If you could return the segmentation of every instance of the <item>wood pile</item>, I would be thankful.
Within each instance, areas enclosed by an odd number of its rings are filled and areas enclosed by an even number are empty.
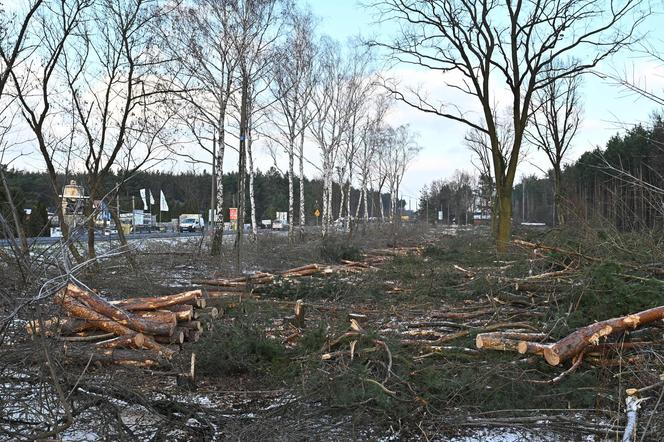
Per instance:
[[[366,261],[360,262],[346,260],[342,260],[340,265],[330,265],[310,264],[276,273],[257,272],[246,276],[231,278],[205,279],[196,279],[191,281],[193,284],[216,287],[221,291],[211,292],[207,294],[210,298],[223,297],[241,292],[254,292],[259,291],[262,286],[272,284],[280,280],[293,280],[308,276],[326,276],[341,273],[357,273],[375,269],[373,265]]]
[[[200,289],[166,296],[135,298],[112,301],[106,301],[95,293],[70,283],[55,295],[54,302],[66,312],[66,316],[60,316],[41,321],[33,321],[27,324],[27,331],[31,334],[42,334],[55,337],[65,342],[65,357],[72,360],[106,363],[139,367],[169,367],[171,358],[177,353],[184,342],[198,342],[203,331],[219,314],[218,308],[208,307]]]

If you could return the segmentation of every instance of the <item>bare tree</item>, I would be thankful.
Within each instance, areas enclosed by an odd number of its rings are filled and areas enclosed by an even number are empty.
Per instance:
[[[282,23],[279,16],[281,4],[279,0],[237,0],[233,5],[232,11],[237,28],[234,32],[232,43],[238,58],[237,80],[239,84],[239,149],[238,172],[238,227],[236,239],[237,263],[237,272],[241,267],[241,255],[245,214],[246,178],[247,167],[246,163],[248,138],[250,130],[250,109],[255,109],[255,105],[251,103],[252,98],[257,91],[267,89],[259,84],[265,78],[270,66],[268,59],[269,50],[278,38]]]
[[[155,156],[155,150],[163,144],[157,139],[169,120],[162,101],[169,88],[162,80],[156,82],[159,59],[151,55],[152,43],[149,27],[151,21],[156,19],[157,15],[149,0],[112,1],[106,0],[99,3],[83,17],[84,24],[70,43],[70,49],[64,52],[62,60],[67,84],[74,107],[76,139],[80,147],[83,164],[85,169],[89,195],[86,214],[88,218],[88,257],[95,258],[95,200],[106,193],[104,187],[105,178],[119,165],[119,158],[124,157],[125,174],[129,177]]]
[[[271,114],[270,120],[275,130],[275,136],[271,136],[284,150],[288,158],[288,180],[289,204],[288,208],[289,226],[289,242],[294,238],[294,182],[295,170],[294,166],[296,145],[300,139],[299,156],[303,157],[304,142],[303,138],[311,116],[307,111],[313,90],[313,66],[316,49],[314,42],[315,22],[312,12],[295,9],[289,13],[287,18],[289,35],[283,43],[273,50],[273,79],[270,88],[275,100],[275,110]],[[303,161],[300,157],[300,217],[303,217],[304,190],[303,185]]]
[[[59,168],[68,171],[73,149],[72,143],[65,142],[73,132],[71,125],[66,134],[56,133],[55,128],[61,128],[63,122],[56,107],[59,102],[56,98],[61,98],[63,93],[62,74],[58,69],[67,46],[83,22],[83,16],[92,6],[92,0],[80,0],[70,1],[61,0],[50,3],[38,12],[35,24],[28,33],[30,43],[38,46],[33,55],[30,63],[26,63],[20,71],[12,70],[11,74],[23,117],[35,137],[38,149],[45,163],[53,193],[64,241],[69,247],[69,251],[76,261],[82,262],[82,257],[72,242],[68,225],[64,221],[65,217],[59,199],[60,192],[58,178]]]
[[[386,177],[390,192],[390,218],[393,223],[397,224],[397,210],[400,205],[400,188],[406,171],[409,165],[421,149],[416,140],[408,125],[402,125],[396,128],[391,128],[389,132],[389,137],[386,138],[384,148],[386,152],[383,158],[385,162]]]
[[[348,63],[344,62],[340,45],[330,39],[324,38],[321,42],[318,61],[319,63],[316,74],[319,80],[312,99],[314,117],[310,128],[312,135],[321,151],[322,160],[323,188],[322,235],[327,235],[332,219],[332,203],[333,175],[340,147],[344,141],[349,127],[351,115],[347,111],[349,103],[349,94],[348,81],[350,69]]]
[[[230,110],[229,106],[233,95],[239,87],[236,79],[239,57],[234,42],[237,38],[239,16],[237,1],[196,0],[191,4],[181,4],[173,14],[167,15],[159,27],[160,39],[173,62],[170,75],[173,80],[179,83],[180,92],[176,96],[175,106],[181,106],[184,102],[189,111],[181,113],[181,120],[203,151],[210,155],[214,190],[211,197],[211,205],[215,227],[211,250],[213,255],[220,254],[223,234],[223,207],[224,199],[223,176],[227,129],[227,120]],[[195,161],[199,157],[190,157]]]
[[[553,169],[554,181],[554,193],[553,216],[554,223],[560,225],[564,224],[564,214],[561,208],[561,203],[563,198],[562,179],[562,163],[568,152],[581,120],[581,114],[580,91],[581,79],[579,75],[573,75],[550,82],[544,87],[536,91],[531,103],[532,113],[532,122],[525,134],[528,141],[546,154]],[[548,70],[543,74],[548,76]]]
[[[384,19],[396,19],[402,24],[400,35],[392,42],[372,42],[391,51],[393,61],[419,66],[439,73],[454,72],[461,76],[461,82],[446,83],[447,87],[472,97],[480,107],[481,124],[465,111],[452,104],[435,103],[421,91],[401,87],[393,81],[385,81],[385,87],[399,99],[417,109],[459,122],[488,135],[491,144],[493,173],[497,190],[498,226],[496,238],[497,250],[502,253],[506,250],[511,233],[512,190],[520,151],[531,110],[531,102],[536,91],[544,88],[552,82],[589,70],[609,56],[630,43],[644,15],[640,13],[641,0],[610,1],[590,0],[546,0],[527,2],[521,0],[504,2],[460,0],[446,0],[426,2],[411,0],[380,0],[376,3]],[[501,151],[495,118],[494,105],[498,84],[506,84],[511,108],[510,123],[515,138],[504,155]],[[567,65],[557,67],[554,63],[575,53],[584,53],[583,61],[577,59]]]
[[[5,175],[5,169],[12,160],[6,159],[7,148],[5,136],[14,121],[13,117],[5,124],[5,116],[14,110],[10,108],[14,100],[6,94],[6,87],[10,80],[12,71],[21,65],[31,52],[30,46],[26,47],[29,28],[38,9],[42,6],[43,0],[35,0],[28,3],[24,15],[11,17],[1,14],[0,19],[0,105],[0,113],[3,117],[0,139],[0,179],[11,212],[14,225],[14,230],[20,240],[16,251],[16,255],[21,263],[28,255],[28,244],[24,229],[19,220],[18,210],[14,203]]]

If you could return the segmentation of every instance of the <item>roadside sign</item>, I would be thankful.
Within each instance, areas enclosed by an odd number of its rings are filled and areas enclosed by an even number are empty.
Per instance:
[[[236,231],[237,227],[238,213],[238,209],[236,208],[229,208],[229,218],[231,222],[231,229]]]
[[[315,218],[316,217],[319,217],[320,216],[320,212],[317,208],[314,213]]]
[[[438,220],[441,221],[443,220],[443,211],[438,211]]]

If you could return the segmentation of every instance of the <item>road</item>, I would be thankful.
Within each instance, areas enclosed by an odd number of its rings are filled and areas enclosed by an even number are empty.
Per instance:
[[[126,235],[127,241],[150,239],[160,239],[192,237],[199,237],[203,234],[200,232],[186,232],[182,233],[176,232],[152,232],[150,233],[133,233]],[[53,244],[58,242],[62,239],[59,237],[34,237],[28,239],[29,245],[44,245]],[[118,234],[106,235],[97,234],[95,238],[97,242],[104,241],[110,241],[118,240]],[[0,242],[0,248],[9,247],[9,241],[2,239]],[[79,241],[86,242],[88,235],[84,234],[77,237]],[[225,230],[223,235],[233,235],[237,232],[229,230]],[[264,230],[259,230],[259,233],[268,232]]]

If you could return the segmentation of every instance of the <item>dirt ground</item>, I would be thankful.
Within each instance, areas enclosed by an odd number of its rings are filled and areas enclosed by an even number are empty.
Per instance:
[[[541,342],[552,342],[589,323],[663,304],[661,284],[616,277],[627,271],[608,258],[589,264],[559,253],[538,254],[527,248],[514,247],[508,256],[496,257],[487,229],[401,227],[397,233],[390,226],[336,234],[324,241],[312,234],[290,243],[284,235],[266,235],[245,244],[240,270],[230,243],[222,257],[209,257],[206,243],[195,239],[146,242],[135,246],[135,269],[121,255],[81,272],[77,278],[109,299],[175,293],[197,287],[192,281],[261,272],[274,273],[312,263],[335,266],[345,262],[366,262],[364,267],[299,278],[280,278],[268,285],[248,285],[246,293],[209,299],[207,303],[223,312],[196,343],[185,343],[169,372],[102,366],[82,366],[59,361],[54,365],[61,382],[73,397],[75,421],[59,436],[66,440],[445,440],[457,441],[580,440],[615,440],[625,428],[624,389],[655,386],[641,408],[638,434],[641,440],[660,440],[664,425],[659,378],[663,371],[664,341],[661,324],[640,331],[639,340],[649,342],[648,348],[615,348],[572,367],[571,360],[553,368],[540,356],[475,348],[477,333],[508,330],[543,334]],[[197,389],[191,390],[176,386],[173,373],[187,370],[191,352],[197,355]],[[516,237],[554,244],[562,243],[556,232],[519,231]],[[305,324],[294,324],[291,318],[296,300],[304,301]],[[607,256],[609,248],[585,251],[594,256]],[[16,338],[12,349],[35,344]],[[628,338],[627,333],[610,339],[616,343]],[[204,294],[220,290],[203,284]],[[531,278],[555,272],[561,277]],[[36,306],[21,314],[36,313]]]

